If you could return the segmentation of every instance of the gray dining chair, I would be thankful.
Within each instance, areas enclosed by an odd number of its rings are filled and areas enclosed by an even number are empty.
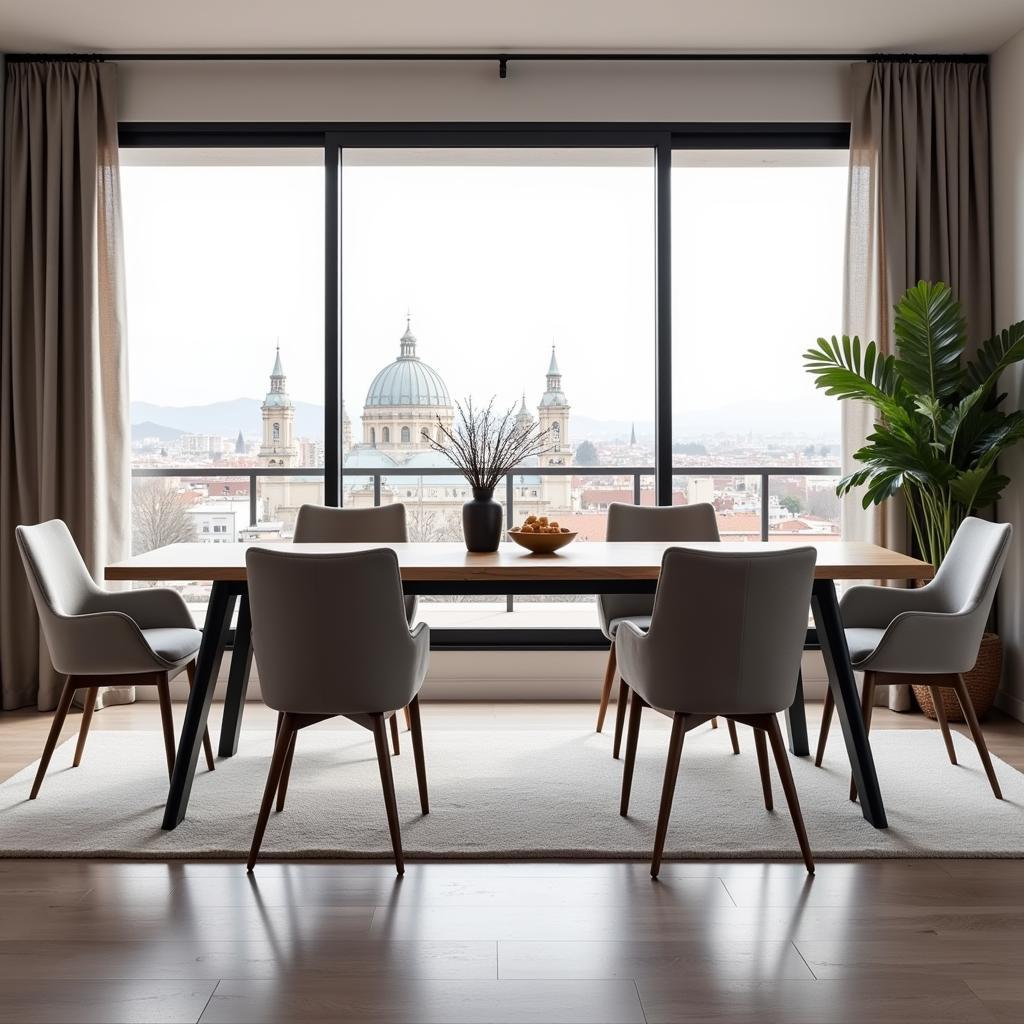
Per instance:
[[[409,540],[405,504],[396,503],[377,507],[347,509],[304,504],[298,510],[292,543],[405,543]],[[418,599],[415,595],[405,595],[403,599],[408,623],[412,625],[416,615]],[[392,716],[390,720],[391,737],[394,753],[400,754],[400,742],[397,716]],[[406,728],[410,729],[410,713],[407,707],[404,711]]]
[[[409,631],[396,554],[386,547],[345,554],[301,553],[292,549],[251,548],[246,552],[253,644],[264,702],[281,715],[270,769],[247,866],[251,872],[257,859],[275,794],[282,811],[298,730],[341,715],[373,732],[397,873],[405,873],[400,830],[385,722],[402,708],[409,707],[413,748],[422,814],[429,811],[418,697],[429,662],[429,630],[424,622]]]
[[[99,687],[110,685],[155,685],[159,698],[168,772],[173,772],[175,749],[169,681],[184,669],[191,685],[201,636],[179,592],[164,588],[108,592],[95,584],[65,523],[57,519],[37,525],[16,527],[16,539],[54,670],[66,677],[29,797],[36,800],[76,691],[85,690],[84,709],[72,766],[80,767]],[[204,749],[209,770],[215,769],[209,734],[204,733]]]
[[[862,585],[847,590],[839,605],[853,669],[863,671],[862,710],[865,726],[869,729],[878,673],[927,677],[950,763],[958,764],[940,690],[949,687],[955,691],[995,797],[1003,798],[963,674],[973,668],[1009,548],[1012,526],[969,517],[962,522],[934,579],[922,588],[902,589]],[[823,759],[835,700],[827,690],[815,763],[819,767]],[[851,781],[850,799],[856,799],[856,787]]]
[[[650,706],[672,716],[672,728],[650,873],[657,878],[663,854],[685,734],[717,714],[753,728],[766,809],[773,809],[766,740],[770,741],[807,872],[814,873],[814,864],[785,747],[775,716],[794,702],[805,636],[816,555],[815,548],[804,547],[750,554],[671,548],[665,552],[649,628],[646,632],[627,619],[617,631],[615,642],[621,672],[632,692],[619,813],[627,816],[643,708]]]
[[[649,507],[613,502],[608,507],[606,540],[620,542],[718,542],[720,538],[714,507],[709,503],[679,506]],[[603,633],[610,643],[609,654],[600,699],[596,731],[602,732],[617,668],[614,639],[619,626],[625,621],[631,621],[642,629],[649,627],[655,597],[648,594],[605,594],[598,596],[599,623]],[[629,691],[626,682],[620,678],[613,746],[613,758],[619,757]],[[735,725],[730,721],[728,726],[734,754],[740,752]],[[712,719],[712,727],[717,729],[717,719]]]

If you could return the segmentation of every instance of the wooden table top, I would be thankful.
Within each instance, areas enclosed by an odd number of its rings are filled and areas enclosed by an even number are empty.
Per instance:
[[[162,547],[105,567],[105,579],[113,581],[242,581],[246,580],[245,553],[248,547],[294,547],[304,553],[337,553],[388,547],[396,551],[403,581],[458,583],[546,580],[550,581],[657,580],[665,548],[680,547],[739,553],[811,546],[817,550],[816,578],[842,580],[919,580],[932,578],[934,571],[930,564],[870,543],[808,540],[797,543],[765,542],[681,544],[670,542],[576,542],[551,555],[535,555],[514,544],[505,542],[496,553],[470,554],[461,543],[328,544],[292,544],[288,542],[247,544],[184,543]]]

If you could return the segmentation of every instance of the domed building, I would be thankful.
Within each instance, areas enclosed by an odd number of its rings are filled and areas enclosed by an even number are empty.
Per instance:
[[[406,331],[401,338],[398,358],[378,372],[371,383],[366,396],[362,416],[363,445],[379,450],[401,462],[407,457],[430,447],[424,432],[431,438],[441,439],[438,417],[447,429],[451,429],[454,416],[454,407],[445,383],[437,371],[419,358],[416,352],[417,341],[407,317]]]

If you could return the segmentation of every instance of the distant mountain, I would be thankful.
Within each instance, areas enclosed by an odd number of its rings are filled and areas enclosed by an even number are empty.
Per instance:
[[[762,436],[793,435],[823,440],[838,436],[838,417],[817,403],[804,404],[758,400],[676,415],[673,422],[673,441],[695,440],[721,434],[733,435],[751,433]],[[133,439],[157,435],[163,440],[171,440],[183,432],[218,435],[234,438],[240,430],[249,437],[260,435],[262,419],[259,399],[240,398],[206,405],[177,407],[141,402],[130,403]],[[633,424],[630,420],[594,418],[573,413],[571,419],[572,440],[577,443],[587,439],[598,442],[628,441]],[[323,440],[323,406],[313,403],[295,402],[295,436]],[[636,434],[642,444],[654,438],[654,419],[635,421]],[[358,438],[360,429],[358,415],[353,424]],[[171,431],[166,436],[158,431]]]
[[[801,404],[760,400],[733,404],[715,409],[678,413],[673,417],[673,441],[681,441],[712,437],[719,434],[737,435],[751,433],[761,436],[776,436],[793,435],[818,439],[839,438],[839,416],[816,403]],[[633,423],[627,420],[591,418],[573,413],[571,419],[571,430],[574,441],[628,441]],[[636,436],[641,443],[652,442],[655,431],[653,419],[635,421]]]
[[[173,441],[181,435],[184,431],[148,420],[141,422],[133,423],[131,429],[131,437],[133,442],[138,442],[148,438],[156,438],[162,443],[168,443]]]
[[[240,398],[232,400],[193,406],[165,406],[144,402],[131,402],[130,415],[135,438],[137,427],[145,423],[158,424],[180,433],[211,434],[234,438],[240,430],[246,435],[258,436],[262,430],[261,401],[249,398]],[[295,436],[323,440],[323,407],[314,403],[295,402]],[[140,436],[156,436],[144,433]]]

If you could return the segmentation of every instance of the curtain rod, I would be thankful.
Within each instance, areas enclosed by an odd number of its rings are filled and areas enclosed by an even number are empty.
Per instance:
[[[111,61],[116,62],[471,62],[498,61],[500,77],[505,79],[509,62],[769,62],[842,61],[935,63],[988,63],[988,54],[854,53],[777,53],[740,52],[733,53],[639,52],[350,52],[326,53],[255,53],[251,52],[201,53],[174,52],[82,53],[10,53],[5,56],[9,63],[44,61],[59,62]]]

